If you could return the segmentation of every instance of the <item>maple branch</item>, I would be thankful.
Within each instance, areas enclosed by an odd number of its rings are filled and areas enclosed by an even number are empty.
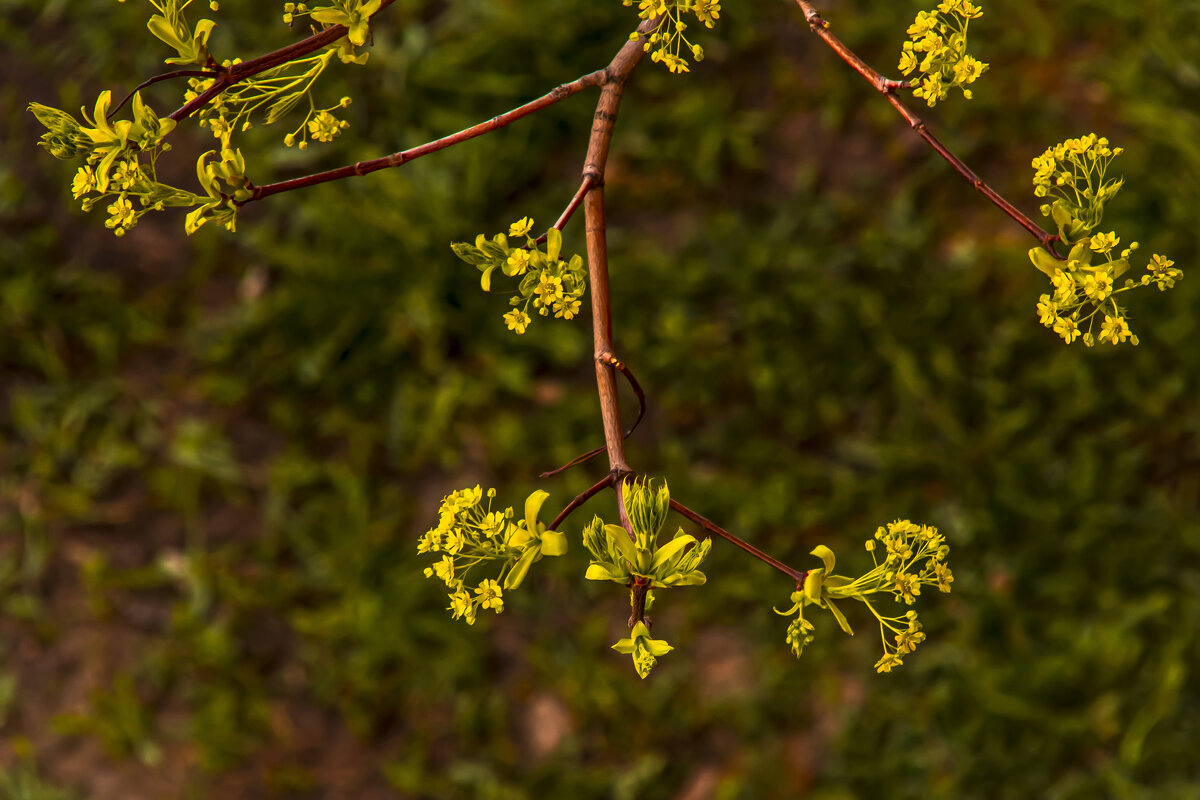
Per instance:
[[[572,82],[560,85],[541,97],[493,118],[439,139],[390,155],[288,180],[254,187],[252,196],[241,204],[252,202],[276,194],[355,176],[362,176],[382,169],[400,166],[422,156],[442,150],[462,142],[504,127],[517,120],[541,110],[585,89],[601,85],[605,77],[605,71],[601,70],[583,76]]]
[[[112,108],[106,116],[109,120],[137,93],[143,89],[160,82],[181,77],[207,77],[211,78],[218,77],[222,72],[210,69],[184,69],[161,74],[147,79],[136,86],[118,103]]]
[[[345,25],[335,25],[316,33],[308,38],[255,58],[225,67],[219,67],[220,74],[211,86],[168,116],[177,122],[189,116],[233,84],[307,55],[334,43],[349,32]],[[383,0],[371,19],[396,0]],[[210,55],[210,64],[214,63]]]
[[[585,176],[583,179],[579,188],[569,203],[560,216],[558,220],[552,227],[557,230],[562,231],[567,223],[582,203],[584,196],[590,187],[592,180],[591,176]],[[536,245],[544,244],[548,237],[547,232],[539,236],[534,243]],[[525,249],[529,249],[530,245],[526,244]]]
[[[578,495],[555,517],[548,527],[548,530],[557,530],[558,526],[564,521],[569,514],[597,493],[614,484],[614,479],[611,474],[606,476]]]
[[[671,499],[669,503],[671,508],[698,525],[706,531],[719,536],[727,541],[793,579],[798,587],[802,585],[808,572],[795,569],[781,562],[712,522],[675,499]]]
[[[980,179],[966,164],[939,141],[928,129],[924,121],[895,96],[896,89],[910,87],[907,82],[889,80],[868,65],[854,53],[831,32],[829,24],[807,0],[796,0],[813,32],[825,42],[843,61],[881,93],[908,123],[912,129],[977,190],[1038,240],[1041,246],[1057,258],[1063,260],[1054,247],[1054,242],[1060,240],[1058,236],[1045,230]]]
[[[646,408],[645,394],[632,372],[626,364],[610,354],[606,354],[599,359],[612,366],[626,378],[639,400],[639,412],[633,424],[625,432],[623,438],[628,438],[639,425],[644,416]],[[558,468],[540,473],[538,478],[546,478],[558,474],[587,461],[607,450],[604,445],[581,454]]]

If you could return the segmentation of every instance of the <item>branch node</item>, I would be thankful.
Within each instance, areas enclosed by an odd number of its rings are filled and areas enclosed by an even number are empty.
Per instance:
[[[593,163],[587,163],[583,171],[582,176],[588,183],[588,188],[602,188],[605,184],[604,175]]]

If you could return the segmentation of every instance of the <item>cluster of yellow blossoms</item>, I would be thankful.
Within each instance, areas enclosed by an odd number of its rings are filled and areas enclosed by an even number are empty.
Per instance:
[[[481,506],[484,494],[479,486],[453,492],[444,498],[439,510],[439,523],[420,538],[417,553],[438,555],[440,560],[424,570],[425,576],[441,579],[450,590],[448,608],[454,619],[463,619],[469,624],[474,624],[479,608],[501,614],[504,604],[503,591],[517,588],[523,581],[530,567],[543,556],[559,556],[567,551],[567,541],[564,534],[548,530],[536,518],[548,494],[538,489],[526,500],[525,519],[513,523],[513,508],[493,512],[490,504],[496,493],[494,489],[487,490],[487,507]],[[488,564],[499,566],[496,576],[484,578],[476,584],[467,584],[467,578],[474,568]]]
[[[697,62],[703,59],[704,53],[701,46],[690,41],[684,33],[688,27],[685,18],[689,13],[708,29],[713,28],[721,9],[719,0],[638,0],[638,15],[642,20],[657,19],[657,24],[644,38],[643,48],[645,52],[650,52],[652,61],[665,65],[671,73],[689,72],[688,54]],[[636,32],[629,35],[631,40],[637,40],[640,35]],[[624,5],[631,6],[635,0],[623,0]]]
[[[207,128],[226,150],[230,147],[230,138],[236,130],[247,131],[252,127],[251,117],[255,112],[265,115],[264,124],[272,124],[301,104],[307,103],[307,111],[295,129],[284,136],[285,146],[307,149],[309,136],[319,142],[330,142],[350,125],[347,121],[337,119],[332,112],[349,106],[352,98],[342,97],[337,104],[325,109],[317,109],[312,99],[311,89],[330,62],[335,50],[330,49],[311,57],[287,63],[225,90],[197,112],[200,126]],[[192,101],[212,85],[213,79],[191,78],[185,96],[186,103]],[[226,67],[239,63],[239,58],[225,63]]]
[[[970,0],[943,0],[935,10],[919,12],[914,22],[907,30],[910,40],[904,43],[898,68],[906,77],[915,70],[919,73],[912,81],[915,96],[924,99],[930,108],[947,97],[950,89],[957,87],[961,89],[965,98],[970,99],[973,93],[966,86],[975,82],[990,66],[967,54],[967,29],[970,20],[982,16],[982,10]]]
[[[903,657],[926,639],[915,610],[909,609],[901,616],[883,616],[868,597],[877,593],[891,593],[897,602],[912,606],[920,594],[922,586],[935,586],[942,592],[950,592],[954,577],[945,560],[950,548],[935,527],[915,524],[907,520],[898,520],[877,529],[874,538],[865,543],[875,563],[873,569],[856,579],[832,574],[836,563],[834,554],[827,546],[819,546],[811,552],[823,560],[824,567],[808,571],[802,587],[791,595],[792,606],[786,611],[776,611],[784,616],[797,615],[789,624],[785,638],[795,655],[800,658],[805,646],[813,640],[814,625],[804,617],[804,607],[814,605],[830,611],[844,632],[853,635],[848,621],[834,601],[852,599],[864,603],[878,621],[884,654],[875,664],[877,672],[887,672],[903,663]],[[882,543],[887,554],[881,563],[876,556],[877,543]],[[889,631],[894,641],[887,641]]]
[[[554,227],[546,232],[545,251],[539,249],[538,241],[529,235],[534,221],[527,216],[509,226],[508,234],[496,234],[490,241],[481,233],[473,244],[462,242],[452,244],[452,249],[459,258],[481,270],[481,289],[491,292],[493,273],[498,269],[506,276],[520,279],[510,303],[514,308],[503,317],[509,330],[523,335],[532,321],[529,311],[531,307],[540,315],[570,320],[579,313],[586,288],[586,270],[581,256],[577,254],[567,260],[561,259],[562,232]],[[524,246],[512,246],[508,237],[525,237]]]
[[[1035,196],[1054,200],[1040,207],[1043,214],[1055,220],[1060,240],[1071,248],[1064,263],[1040,247],[1029,251],[1032,263],[1050,278],[1054,292],[1041,295],[1037,307],[1040,323],[1054,331],[1068,344],[1080,339],[1089,347],[1099,342],[1139,344],[1129,327],[1125,311],[1115,296],[1140,286],[1156,285],[1161,291],[1173,287],[1183,274],[1168,257],[1153,254],[1139,283],[1127,278],[1122,288],[1114,288],[1115,281],[1131,269],[1130,257],[1140,247],[1135,241],[1115,256],[1120,239],[1115,232],[1094,232],[1102,220],[1104,207],[1119,191],[1124,180],[1106,178],[1110,164],[1123,150],[1110,147],[1108,140],[1093,133],[1054,145],[1033,160]]]

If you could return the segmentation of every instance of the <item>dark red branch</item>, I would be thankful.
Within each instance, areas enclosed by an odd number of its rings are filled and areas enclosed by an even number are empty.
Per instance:
[[[557,221],[552,227],[560,231],[562,231],[567,223],[581,204],[584,196],[592,184],[592,180],[591,176],[585,176],[579,188]],[[535,244],[544,244],[547,240],[547,234],[544,233],[535,240]],[[528,244],[524,249],[528,249]]]
[[[109,120],[137,93],[143,89],[160,82],[181,77],[218,77],[221,73],[214,70],[179,70],[151,77],[139,84],[126,95],[116,106],[112,108],[106,116]]]
[[[909,84],[902,82],[889,80],[868,65],[855,54],[830,31],[828,22],[824,20],[812,5],[804,0],[796,0],[813,32],[823,40],[843,61],[878,90],[908,123],[912,129],[977,190],[1038,240],[1044,248],[1057,258],[1061,258],[1054,248],[1054,242],[1058,241],[1058,236],[1045,230],[981,180],[964,162],[946,148],[928,129],[925,123],[896,97],[895,90]]]
[[[606,354],[601,360],[614,368],[627,380],[638,398],[639,404],[639,412],[633,424],[625,432],[623,438],[629,438],[645,416],[646,402],[644,391],[627,365],[610,354]],[[589,460],[602,453],[607,449],[604,445],[581,454],[558,468],[540,473],[538,477],[543,478],[551,477]]]
[[[577,508],[593,496],[602,490],[613,485],[615,478],[610,474],[605,477],[575,497],[554,519],[548,526],[548,530],[557,530],[558,526]]]
[[[604,71],[600,70],[586,75],[570,83],[561,85],[539,98],[491,119],[442,138],[390,155],[284,181],[255,187],[252,195],[246,202],[252,202],[272,195],[355,176],[362,176],[378,170],[399,166],[418,158],[501,128],[588,88],[601,85],[604,79]]]
[[[171,119],[178,121],[187,117],[205,105],[231,85],[291,61],[299,59],[334,43],[347,34],[348,30],[345,25],[335,25],[319,32],[303,40],[247,61],[231,65],[215,80],[213,85],[170,115]],[[376,15],[396,0],[382,0]]]
[[[807,571],[797,570],[777,560],[712,522],[674,499],[670,499],[670,508],[674,510],[700,526],[705,530],[720,537],[793,579],[798,586],[803,584]]]

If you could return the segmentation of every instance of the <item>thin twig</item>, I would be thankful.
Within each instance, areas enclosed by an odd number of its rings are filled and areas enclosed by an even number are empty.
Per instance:
[[[558,526],[577,508],[593,496],[605,488],[613,485],[615,478],[610,474],[605,477],[575,497],[554,519],[548,527],[548,530],[557,530]]]
[[[623,439],[630,437],[642,420],[646,410],[646,404],[645,393],[633,374],[626,364],[610,354],[605,354],[599,359],[610,365],[625,377],[639,400],[639,412],[633,424],[625,431]],[[544,479],[556,475],[585,462],[604,452],[607,447],[601,446],[581,454],[558,468],[540,473],[539,477]]]
[[[106,116],[109,120],[137,93],[143,89],[160,82],[181,77],[206,77],[215,78],[221,73],[214,70],[178,70],[152,77],[139,84],[126,95],[116,106],[112,108]]]
[[[670,508],[676,511],[709,532],[717,535],[733,544],[744,551],[792,578],[798,586],[803,584],[807,571],[797,570],[777,560],[712,522],[676,500],[670,499]]]
[[[343,25],[334,25],[300,41],[250,60],[231,65],[214,81],[213,85],[170,115],[171,120],[180,121],[204,106],[227,88],[243,80],[291,61],[296,60],[334,43],[347,34],[348,28]],[[382,0],[376,15],[396,0]]]
[[[581,204],[584,196],[591,185],[591,176],[585,176],[582,181],[577,191],[569,203],[560,216],[558,220],[552,227],[557,230],[562,231],[567,223]],[[544,233],[535,240],[535,244],[544,244],[547,240],[547,234]],[[524,249],[528,249],[528,244]]]
[[[813,32],[823,40],[843,61],[878,90],[908,123],[912,129],[977,190],[1038,240],[1045,249],[1057,258],[1062,259],[1053,246],[1059,237],[1045,230],[980,179],[967,165],[940,142],[928,129],[924,121],[900,101],[895,94],[895,89],[903,87],[901,82],[889,80],[868,65],[854,53],[830,31],[828,22],[824,20],[813,6],[805,0],[796,0]]]
[[[491,119],[442,138],[390,155],[284,181],[255,187],[252,196],[244,202],[252,202],[272,195],[355,176],[362,176],[382,169],[400,166],[422,156],[445,149],[459,143],[506,126],[517,120],[534,113],[588,88],[599,86],[603,82],[605,73],[601,70],[559,86],[539,98]]]

